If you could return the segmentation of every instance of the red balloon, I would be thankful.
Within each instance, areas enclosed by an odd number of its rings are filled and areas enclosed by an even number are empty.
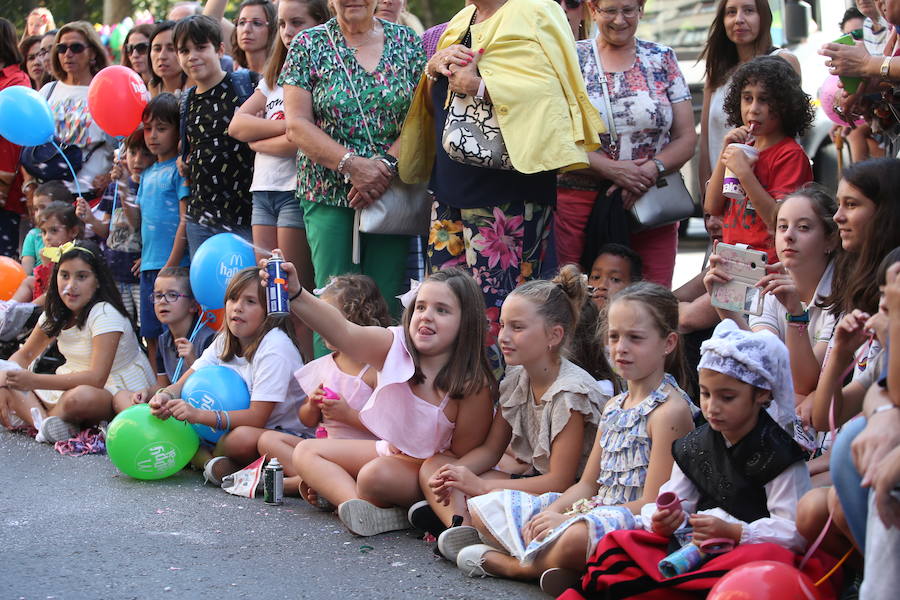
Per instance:
[[[0,256],[0,300],[9,300],[17,290],[19,286],[26,277],[25,271],[21,264],[11,258],[4,256]]]
[[[738,567],[730,571],[719,580],[711,590],[707,598],[712,600],[822,600],[819,591],[809,577],[791,565],[774,561],[756,561]]]
[[[143,111],[151,97],[140,75],[128,68],[120,65],[114,65],[103,69],[93,77],[88,90],[88,105],[92,118],[103,131],[114,137],[130,135],[140,124]]]

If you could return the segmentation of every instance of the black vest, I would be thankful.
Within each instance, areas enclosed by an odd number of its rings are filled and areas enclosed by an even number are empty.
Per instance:
[[[761,410],[757,425],[735,445],[729,448],[722,434],[712,430],[707,423],[673,443],[673,456],[679,467],[697,488],[700,495],[696,511],[722,508],[731,515],[747,523],[769,516],[766,493],[764,486],[796,462],[804,460],[804,452],[785,430],[778,426],[765,410]]]

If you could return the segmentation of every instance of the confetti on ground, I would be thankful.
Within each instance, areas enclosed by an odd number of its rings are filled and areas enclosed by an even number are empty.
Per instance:
[[[367,545],[363,545],[358,548],[360,552],[365,554],[372,550],[374,550],[374,547]]]

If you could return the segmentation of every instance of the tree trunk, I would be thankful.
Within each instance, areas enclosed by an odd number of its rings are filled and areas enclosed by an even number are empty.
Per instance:
[[[121,22],[124,18],[129,16],[133,13],[132,0],[103,0],[103,23],[113,24]]]

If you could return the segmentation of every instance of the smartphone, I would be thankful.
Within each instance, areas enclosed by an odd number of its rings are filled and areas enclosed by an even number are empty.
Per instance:
[[[844,90],[849,94],[855,93],[862,81],[862,79],[857,77],[844,77],[840,77]],[[843,35],[835,40],[835,43],[852,46],[856,44],[854,38],[850,33]]]
[[[723,259],[722,268],[732,279],[726,283],[718,283],[713,286],[711,297],[712,305],[726,310],[753,315],[761,315],[763,308],[763,299],[762,290],[756,284],[766,273],[766,268],[768,257],[765,252],[731,244],[717,243],[714,253]]]

